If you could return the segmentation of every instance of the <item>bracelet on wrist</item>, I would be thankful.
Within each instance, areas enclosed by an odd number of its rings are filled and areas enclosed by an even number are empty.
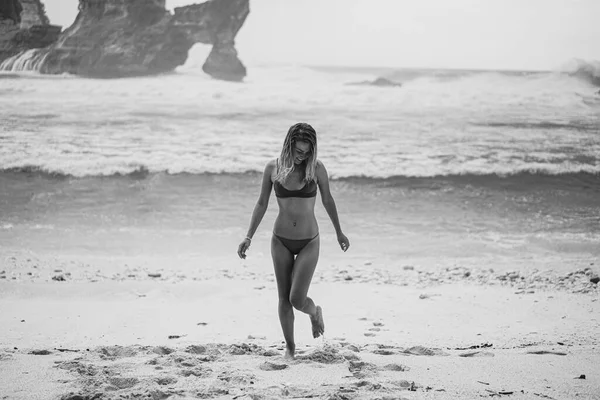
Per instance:
[[[252,238],[248,236],[247,235],[245,239],[252,241]]]

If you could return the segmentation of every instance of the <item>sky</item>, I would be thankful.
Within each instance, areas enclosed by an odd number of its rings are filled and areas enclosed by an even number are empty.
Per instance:
[[[600,59],[600,0],[250,0],[250,14],[236,38],[236,46],[240,59],[246,64],[279,64],[312,65],[393,67],[550,70],[559,69],[575,58],[591,61]],[[43,0],[51,23],[69,26],[76,16],[78,0]],[[167,9],[203,1],[167,0]]]

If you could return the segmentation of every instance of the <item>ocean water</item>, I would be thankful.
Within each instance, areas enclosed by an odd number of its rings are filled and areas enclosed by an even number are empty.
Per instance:
[[[504,260],[582,257],[597,258],[600,253],[600,96],[593,80],[558,72],[423,70],[251,65],[245,83],[214,81],[200,71],[202,57],[192,55],[188,63],[170,75],[114,80],[96,80],[67,76],[43,76],[31,71],[0,71],[0,246],[5,250],[24,253],[136,257],[205,257],[215,264],[236,262],[237,243],[244,237],[259,189],[260,175],[266,162],[278,155],[288,127],[298,121],[308,122],[317,129],[319,157],[326,165],[343,227],[355,256],[367,260],[407,260],[421,257],[436,260]],[[277,210],[274,195],[253,244],[253,254],[263,261],[268,258],[270,233]],[[322,254],[332,263],[341,258],[331,224],[320,202],[316,210],[322,236]],[[402,83],[402,87],[386,88],[350,84],[373,79],[383,77]]]

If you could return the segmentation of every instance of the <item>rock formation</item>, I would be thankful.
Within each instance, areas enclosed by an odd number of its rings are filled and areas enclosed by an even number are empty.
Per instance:
[[[51,24],[46,14],[44,4],[39,0],[19,0],[22,8],[21,19],[21,28],[25,29],[34,26],[39,25],[43,26]],[[15,0],[8,0],[11,1],[17,1]]]
[[[348,83],[347,85],[372,86],[387,87],[400,87],[403,85],[400,83],[398,83],[382,77],[378,77],[378,78],[372,81],[365,81]]]
[[[4,60],[25,51],[33,49],[40,49],[49,46],[57,40],[61,30],[61,26],[50,25],[43,5],[40,0],[3,0],[0,4],[0,63]]]
[[[249,13],[249,0],[211,0],[204,3],[176,8],[172,14],[165,9],[165,0],[79,0],[79,12],[73,24],[62,33],[54,43],[33,55],[28,54],[30,65],[35,65],[40,72],[49,74],[70,73],[84,76],[110,78],[147,75],[169,72],[187,61],[189,49],[196,43],[212,44],[213,48],[203,67],[205,72],[218,79],[241,81],[246,74],[246,69],[238,58],[234,43],[235,37]],[[18,62],[17,57],[3,63],[5,69]],[[13,8],[7,7],[1,14],[14,16]],[[2,52],[2,38],[0,35],[0,62],[7,57]],[[27,2],[21,0],[22,6]]]
[[[12,21],[11,25],[19,25],[21,22],[21,14],[23,10],[19,0],[4,0],[0,5],[0,22],[5,22],[8,26],[10,21]]]
[[[246,75],[246,69],[238,58],[234,43],[234,39],[249,13],[249,0],[214,0],[205,3],[175,8],[174,25],[186,30],[187,34],[194,38],[196,42],[213,44],[213,47],[203,67],[204,72],[218,79],[233,80],[238,76],[242,78]],[[208,30],[209,36],[206,35]]]

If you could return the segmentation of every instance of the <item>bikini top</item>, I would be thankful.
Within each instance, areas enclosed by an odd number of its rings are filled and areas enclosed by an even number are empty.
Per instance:
[[[313,180],[304,185],[301,189],[297,190],[289,190],[284,187],[280,182],[276,181],[274,184],[274,186],[276,197],[282,198],[297,197],[302,198],[306,198],[315,197],[317,193],[317,183]]]

